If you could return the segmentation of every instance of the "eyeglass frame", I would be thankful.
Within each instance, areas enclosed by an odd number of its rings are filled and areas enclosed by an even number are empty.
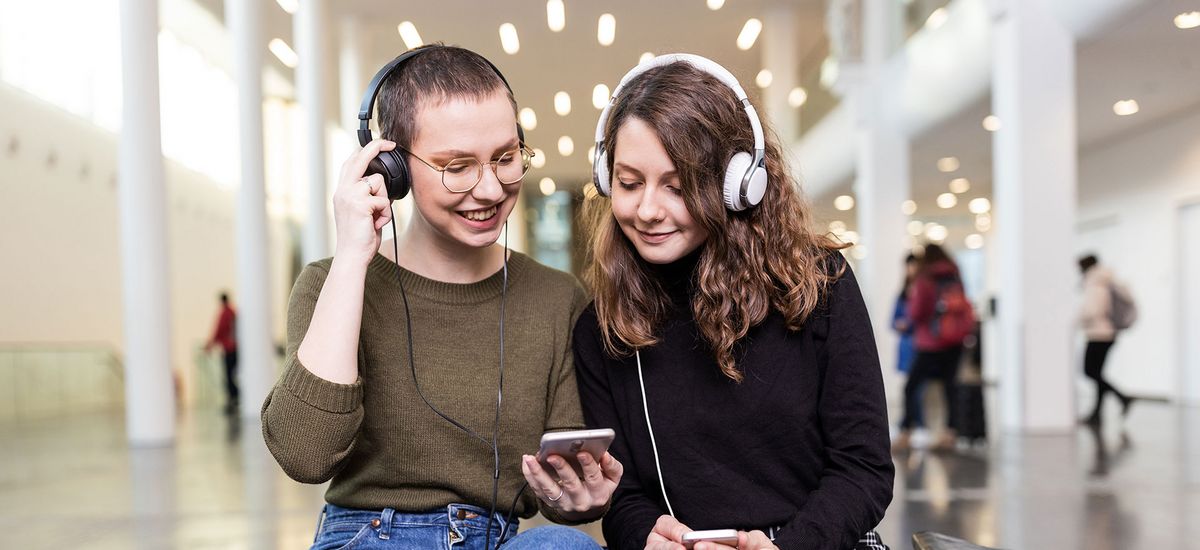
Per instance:
[[[509,153],[514,151],[527,153],[529,157],[529,166],[525,167],[521,177],[514,181],[506,183],[500,180],[497,171],[497,160],[481,162],[475,157],[456,157],[450,160],[440,168],[422,158],[406,148],[397,146],[398,149],[415,158],[431,169],[439,173],[439,179],[445,189],[449,192],[457,194],[463,194],[471,192],[483,180],[483,166],[490,165],[492,171],[501,185],[507,186],[521,183],[532,164],[532,159],[536,156],[536,152],[521,142],[517,148],[504,152]],[[457,161],[466,159],[474,160],[479,166],[476,182],[466,189],[461,191],[456,191],[449,188],[445,181],[445,172],[449,165]]]

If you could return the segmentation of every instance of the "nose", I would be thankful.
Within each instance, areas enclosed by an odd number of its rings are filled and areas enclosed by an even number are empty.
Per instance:
[[[656,223],[664,218],[662,203],[658,200],[658,193],[656,189],[651,186],[645,186],[637,210],[638,219],[646,223]]]
[[[492,165],[481,165],[482,172],[481,179],[471,192],[472,196],[477,200],[483,203],[488,204],[498,202],[503,199],[507,191],[504,186],[499,181]],[[513,184],[507,187],[516,187],[520,184]]]

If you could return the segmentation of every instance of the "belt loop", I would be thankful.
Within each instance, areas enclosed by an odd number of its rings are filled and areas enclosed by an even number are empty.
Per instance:
[[[395,510],[391,508],[385,508],[381,515],[381,523],[379,533],[379,538],[383,540],[388,540],[390,537],[390,530],[392,526]]]

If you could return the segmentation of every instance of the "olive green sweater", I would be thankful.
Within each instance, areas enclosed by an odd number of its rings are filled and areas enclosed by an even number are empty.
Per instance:
[[[262,408],[262,433],[272,454],[289,477],[304,483],[332,482],[326,493],[326,501],[346,508],[424,512],[459,503],[488,507],[492,499],[493,455],[490,446],[439,417],[417,395],[409,362],[405,317],[395,263],[377,254],[367,269],[358,360],[359,380],[350,386],[319,378],[298,362],[297,353],[332,261],[327,259],[308,264],[294,285],[289,302],[287,356],[282,374]],[[501,473],[497,509],[506,514],[524,480],[520,466],[522,454],[535,454],[544,431],[583,428],[570,342],[574,322],[587,303],[586,294],[574,276],[543,266],[523,254],[512,253],[509,262],[504,334],[503,393],[499,441]],[[493,430],[499,372],[499,327],[503,272],[476,283],[456,284],[437,281],[400,269],[411,312],[416,375],[425,398],[444,413],[490,441]],[[539,500],[527,489],[516,506],[518,516],[529,517],[538,511]],[[548,506],[541,511],[549,520],[565,522]]]

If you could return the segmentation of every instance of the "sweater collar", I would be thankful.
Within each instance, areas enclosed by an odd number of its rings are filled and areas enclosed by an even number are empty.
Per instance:
[[[471,283],[450,283],[427,278],[399,266],[399,279],[403,284],[405,292],[412,296],[418,296],[442,303],[459,304],[471,304],[484,302],[499,297],[504,284],[504,269],[499,270],[485,279]],[[374,279],[378,283],[394,288],[398,287],[396,263],[377,253],[368,265],[368,280]],[[514,280],[523,272],[531,261],[527,256],[515,251],[511,251],[507,263],[509,288],[514,284]]]

